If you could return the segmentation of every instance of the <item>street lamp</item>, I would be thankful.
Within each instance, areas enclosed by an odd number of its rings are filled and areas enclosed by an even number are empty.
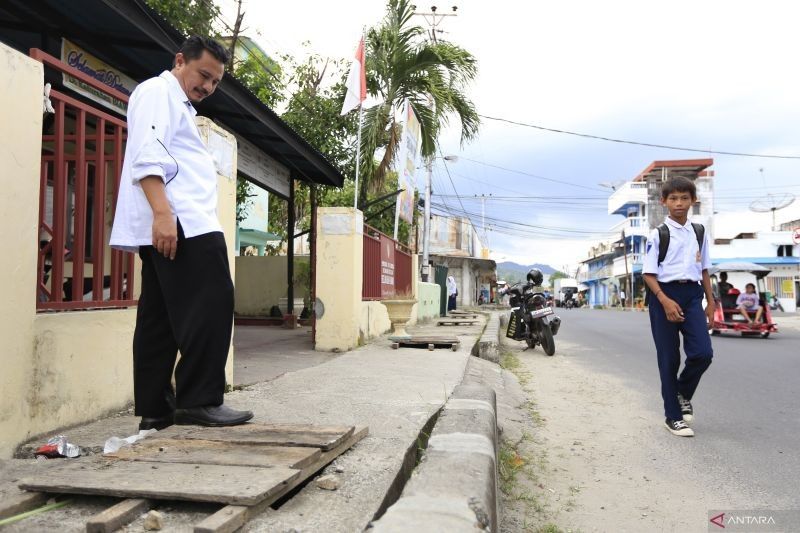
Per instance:
[[[423,234],[422,281],[427,283],[430,278],[430,240],[431,194],[432,172],[433,160],[438,157],[427,157],[426,166],[427,172],[426,181],[424,207]],[[445,161],[458,162],[458,157],[454,155],[449,155],[439,158]]]

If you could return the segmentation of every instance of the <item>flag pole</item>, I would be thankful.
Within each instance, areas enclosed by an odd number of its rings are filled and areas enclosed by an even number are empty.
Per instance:
[[[357,147],[355,179],[354,202],[354,208],[357,209],[358,207],[359,183],[360,167],[360,162],[361,140],[362,136],[363,114],[363,101],[359,105],[359,117],[358,124]]]
[[[359,182],[360,170],[360,157],[363,120],[363,108],[364,100],[359,101],[359,111],[358,128],[357,143],[356,166],[355,180],[354,201],[354,209],[358,209]],[[366,73],[366,26],[362,26],[362,35],[361,40],[363,44],[363,64],[361,65],[362,73]]]

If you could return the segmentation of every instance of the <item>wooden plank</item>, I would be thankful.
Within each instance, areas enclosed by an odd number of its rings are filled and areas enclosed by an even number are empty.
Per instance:
[[[215,513],[205,518],[201,522],[194,526],[193,533],[232,533],[244,526],[247,521],[252,517],[249,514],[249,507],[244,506],[228,505]]]
[[[89,519],[86,525],[86,529],[87,533],[109,533],[114,531],[129,523],[150,509],[150,502],[145,499],[126,499],[98,514]]]
[[[283,493],[285,488],[298,478],[301,471],[284,467],[260,468],[198,464],[176,464],[139,461],[105,460],[83,461],[73,460],[34,476],[19,481],[20,488],[45,492],[113,496],[125,498],[144,498],[223,503],[228,504],[253,505],[278,493]]]
[[[460,343],[459,339],[455,337],[445,336],[414,336],[409,339],[400,341],[399,340],[400,344],[405,344],[410,343],[412,344],[417,343],[424,344],[428,343],[443,344],[447,344]]]
[[[114,453],[104,456],[127,460],[175,463],[207,464],[260,467],[265,468],[276,466],[283,466],[299,470],[317,461],[322,452],[318,448],[304,447],[287,447],[202,440],[156,438],[142,441],[130,447],[124,447]]]
[[[0,501],[0,520],[23,513],[44,505],[50,496],[40,492],[23,492],[7,497]]]
[[[289,424],[248,424],[239,426],[223,427],[171,426],[158,435],[163,438],[194,439],[229,442],[230,443],[289,446],[315,447],[327,451],[339,445],[351,436],[354,430],[354,426],[324,426]]]
[[[221,509],[216,513],[208,517],[194,527],[194,533],[229,533],[235,531],[257,515],[263,512],[276,501],[296,487],[365,437],[368,433],[368,426],[359,426],[348,439],[332,449],[323,453],[317,462],[303,469],[299,477],[289,484],[283,493],[274,495],[253,506],[248,507],[236,505],[229,505]]]

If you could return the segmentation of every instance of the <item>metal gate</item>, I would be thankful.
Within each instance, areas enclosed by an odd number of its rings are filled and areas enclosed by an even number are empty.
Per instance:
[[[444,265],[434,265],[434,282],[440,286],[440,316],[446,316],[447,312],[447,290],[446,283],[448,272],[448,267]]]

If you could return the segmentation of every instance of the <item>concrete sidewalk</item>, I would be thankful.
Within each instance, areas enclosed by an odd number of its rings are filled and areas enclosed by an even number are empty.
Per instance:
[[[461,342],[458,351],[405,348],[394,350],[385,336],[359,349],[343,354],[325,354],[308,350],[298,356],[304,364],[272,345],[267,349],[259,349],[258,330],[246,330],[251,342],[239,363],[249,365],[250,376],[236,381],[247,383],[265,369],[268,380],[249,385],[226,395],[226,405],[254,410],[256,423],[292,423],[368,425],[369,435],[321,472],[338,477],[339,490],[330,491],[308,484],[278,509],[269,509],[246,526],[245,531],[360,531],[397,499],[418,458],[418,446],[426,440],[442,407],[464,378],[472,349],[483,330],[486,321],[483,317],[477,325],[449,327],[423,325],[410,328],[412,334],[457,336]],[[105,505],[87,498],[75,498],[72,506],[52,511],[10,526],[8,531],[26,531],[58,525],[61,531],[83,530],[86,519]],[[66,431],[72,443],[97,448],[110,436],[127,436],[135,432],[137,421],[130,413],[122,414]],[[201,519],[205,510],[189,504],[170,503],[165,513],[165,531],[184,530]],[[13,481],[33,468],[46,468],[49,461],[15,460],[0,465],[0,497],[15,492]],[[286,332],[287,347],[294,333],[296,342],[308,333]],[[139,518],[132,526],[134,530],[141,526]]]

